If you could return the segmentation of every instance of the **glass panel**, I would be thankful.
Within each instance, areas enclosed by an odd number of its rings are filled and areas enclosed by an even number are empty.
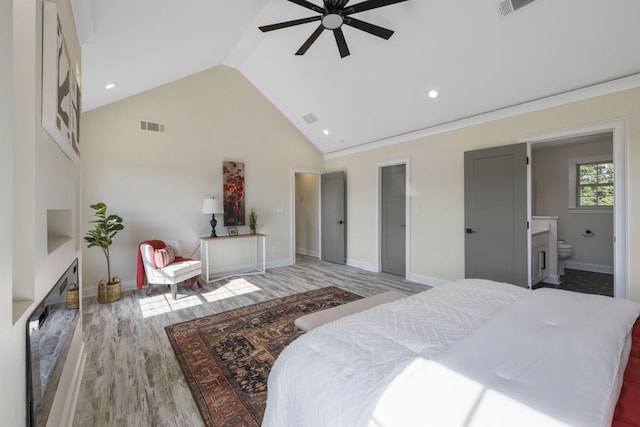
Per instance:
[[[598,198],[596,190],[596,187],[589,186],[579,187],[579,206],[584,207],[591,207],[598,206]]]
[[[613,183],[614,171],[614,166],[612,162],[597,162],[599,163],[581,164],[577,164],[577,203],[578,207],[610,207],[614,205],[614,187]]]

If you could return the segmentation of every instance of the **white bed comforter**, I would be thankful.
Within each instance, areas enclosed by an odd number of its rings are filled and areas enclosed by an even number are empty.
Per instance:
[[[263,427],[359,427],[564,425],[577,426],[604,426],[609,422],[619,389],[622,372],[628,356],[628,336],[633,322],[640,312],[640,306],[630,302],[553,290],[530,291],[510,285],[482,280],[462,280],[343,318],[306,333],[284,350],[274,365],[269,378],[267,407]]]

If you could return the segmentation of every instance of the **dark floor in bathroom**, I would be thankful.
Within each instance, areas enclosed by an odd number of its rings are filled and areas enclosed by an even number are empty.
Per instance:
[[[541,287],[546,287],[586,293],[603,295],[613,297],[614,293],[614,278],[613,274],[598,273],[579,270],[565,269],[565,275],[561,275],[561,281],[560,285],[554,285],[543,283]]]

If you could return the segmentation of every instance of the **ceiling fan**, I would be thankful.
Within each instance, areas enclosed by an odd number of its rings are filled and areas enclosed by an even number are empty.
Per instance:
[[[262,32],[266,32],[316,21],[322,21],[318,27],[304,43],[295,54],[303,56],[324,30],[332,30],[342,59],[350,54],[342,29],[342,25],[350,26],[387,40],[395,32],[385,28],[353,18],[351,15],[357,13],[401,2],[408,0],[367,0],[347,7],[348,0],[323,0],[324,7],[318,6],[306,0],[287,0],[291,2],[321,14],[316,16],[288,21],[259,27]]]

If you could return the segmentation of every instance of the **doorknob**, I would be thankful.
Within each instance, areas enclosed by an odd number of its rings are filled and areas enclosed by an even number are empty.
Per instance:
[[[465,234],[470,234],[478,232],[470,228],[466,228],[465,232],[467,233]]]
[[[343,220],[341,220],[336,223],[340,224],[343,224]]]

